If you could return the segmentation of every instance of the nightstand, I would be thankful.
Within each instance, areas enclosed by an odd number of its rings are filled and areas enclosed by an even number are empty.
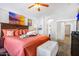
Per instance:
[[[0,38],[0,48],[4,48],[4,38]]]

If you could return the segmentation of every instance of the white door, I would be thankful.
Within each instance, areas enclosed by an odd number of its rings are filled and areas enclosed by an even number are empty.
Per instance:
[[[70,36],[70,31],[71,25],[65,25],[65,34],[66,36]]]
[[[64,40],[64,38],[65,36],[64,37],[65,33],[64,34],[65,30],[64,23],[62,22],[57,22],[57,39],[60,40]]]
[[[52,40],[56,40],[57,38],[56,34],[57,36],[57,26],[56,21],[55,21],[51,19],[51,20],[48,21],[48,34],[50,34]]]

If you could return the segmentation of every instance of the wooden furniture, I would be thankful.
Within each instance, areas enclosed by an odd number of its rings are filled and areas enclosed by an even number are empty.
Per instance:
[[[71,35],[71,55],[74,56],[79,56],[79,32],[75,31],[73,31]]]

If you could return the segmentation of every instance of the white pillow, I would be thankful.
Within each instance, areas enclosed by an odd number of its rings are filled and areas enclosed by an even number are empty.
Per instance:
[[[22,38],[27,38],[32,35],[36,35],[38,34],[34,31],[29,31],[31,32],[27,32],[27,34],[24,34],[19,37],[21,38],[24,39]]]
[[[29,31],[31,32],[27,32],[27,35],[37,35],[36,31]]]
[[[13,33],[15,31],[8,30],[6,34],[8,36],[14,36]]]

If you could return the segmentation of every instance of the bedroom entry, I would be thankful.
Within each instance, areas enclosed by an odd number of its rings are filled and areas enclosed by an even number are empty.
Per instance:
[[[62,54],[62,55],[66,56],[64,55],[70,56],[71,54],[71,41],[70,37],[71,29],[71,25],[69,24],[64,24],[64,32],[65,36],[64,34],[64,40],[59,41],[59,51],[60,53],[59,54],[63,53]]]
[[[71,26],[72,25],[65,25],[65,36],[70,36]]]

